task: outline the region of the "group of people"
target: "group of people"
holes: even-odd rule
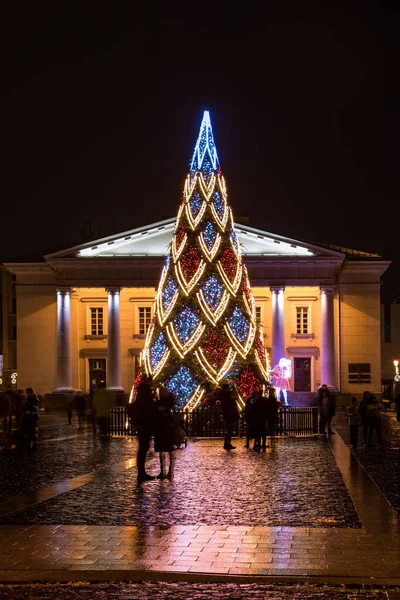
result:
[[[347,407],[349,419],[350,435],[350,444],[353,449],[357,449],[360,425],[362,428],[362,434],[364,443],[366,447],[372,447],[374,433],[376,433],[376,438],[379,445],[382,445],[382,422],[378,400],[370,391],[364,391],[361,403],[354,397],[351,398],[351,405]]]
[[[25,390],[19,389],[15,392],[10,384],[6,390],[0,397],[0,417],[2,418],[3,430],[5,434],[11,435],[13,431],[13,424],[19,440],[19,448],[22,452],[24,449],[37,451],[39,412],[39,398],[34,390],[30,387]]]
[[[128,413],[132,423],[137,431],[138,442],[137,463],[137,478],[138,484],[148,481],[159,479],[172,479],[174,468],[174,449],[181,444],[183,430],[180,416],[176,409],[176,398],[163,384],[157,389],[152,389],[152,378],[148,377],[143,379],[138,386],[135,401],[128,406]],[[146,458],[153,436],[154,438],[154,451],[159,453],[160,471],[158,475],[153,476],[146,472]]]
[[[275,427],[278,417],[280,403],[277,398],[276,390],[273,387],[268,389],[267,393],[263,395],[261,390],[256,392],[248,398],[245,405],[244,414],[246,422],[246,448],[250,447],[251,440],[254,440],[253,450],[266,450],[267,444],[267,437],[273,437],[275,432]]]

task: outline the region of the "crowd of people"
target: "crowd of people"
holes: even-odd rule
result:
[[[174,449],[181,446],[186,440],[180,413],[177,409],[175,396],[164,386],[154,387],[151,378],[143,378],[137,389],[135,401],[129,405],[128,412],[132,424],[137,431],[138,441],[137,466],[139,483],[156,479],[172,479],[174,466]],[[10,436],[16,432],[20,451],[37,451],[40,399],[32,388],[14,390],[9,386],[0,396],[0,421],[4,433]],[[246,424],[246,439],[245,448],[250,448],[253,440],[253,449],[258,451],[267,449],[267,438],[273,438],[281,404],[274,387],[268,387],[264,393],[260,390],[247,397],[243,413]],[[346,408],[349,422],[350,445],[354,450],[358,448],[360,430],[365,447],[371,447],[375,444],[382,445],[382,427],[381,408],[377,399],[371,392],[365,391],[360,402],[355,397],[351,397],[351,404]],[[90,419],[94,433],[106,434],[110,408],[119,401],[100,383],[93,395],[89,412],[87,398],[78,390],[68,401],[67,409],[68,423],[72,423],[74,408],[77,415],[79,430],[83,427],[86,416],[90,413]],[[234,386],[224,382],[213,395],[214,402],[220,407],[225,427],[224,450],[234,450],[232,439],[235,426],[239,419],[238,396]],[[317,401],[319,409],[319,434],[334,435],[332,420],[336,413],[336,397],[325,383],[318,388]],[[160,473],[155,477],[148,474],[145,467],[147,453],[154,436],[154,451],[159,453]],[[400,393],[396,398],[397,420],[400,421]]]

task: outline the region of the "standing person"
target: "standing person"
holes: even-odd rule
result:
[[[71,425],[72,423],[72,418],[74,402],[74,396],[69,396],[67,400],[67,410],[68,424]]]
[[[23,451],[25,447],[28,450],[38,451],[37,445],[39,420],[39,400],[37,395],[32,388],[26,388],[26,394],[27,396],[20,430],[21,434],[20,447],[20,451]]]
[[[335,416],[335,412],[336,404],[334,396],[330,392],[326,384],[322,384],[318,391],[317,399],[318,401],[318,405],[320,408],[320,412],[319,433],[323,434],[328,433],[331,435],[335,435],[331,428],[332,417]],[[326,433],[325,428],[327,427],[328,431]]]
[[[261,451],[261,447],[266,448],[267,424],[267,412],[266,399],[263,395],[262,390],[256,392],[253,412],[254,418],[254,433],[255,435],[254,450]]]
[[[77,413],[78,421],[78,425],[79,429],[82,429],[84,421],[86,408],[86,401],[83,392],[79,390],[74,396],[74,403]]]
[[[160,464],[160,473],[158,476],[159,480],[167,478],[171,480],[173,476],[173,468],[174,462],[173,449],[173,438],[174,424],[173,413],[175,405],[175,397],[166,387],[161,386],[159,393],[159,398],[155,403],[155,418],[154,441],[154,448],[155,452],[159,452]],[[166,473],[166,453],[169,453],[169,465],[168,470]]]
[[[9,412],[8,427],[8,431],[11,435],[13,418],[14,416],[15,418],[16,427],[18,428],[17,421],[17,416],[19,401],[19,397],[17,393],[13,390],[11,386],[8,386],[6,393],[9,401]]]
[[[153,432],[155,417],[155,404],[150,383],[152,378],[143,378],[141,382],[138,386],[136,397],[133,403],[129,404],[128,409],[128,413],[131,419],[132,424],[137,430],[138,443],[137,460],[137,481],[139,485],[145,481],[156,479],[146,472],[145,465],[147,453],[150,447],[150,443]]]
[[[17,392],[18,399],[17,402],[17,406],[15,416],[16,414],[16,423],[17,429],[20,429],[21,424],[27,397],[26,396],[25,391],[22,389],[18,389]]]
[[[245,405],[244,411],[244,415],[246,423],[246,439],[245,448],[249,448],[251,440],[255,438],[255,428],[254,407],[256,399],[256,394],[251,394],[247,399]]]
[[[359,405],[360,423],[362,427],[363,439],[365,447],[368,445],[368,431],[369,427],[367,419],[367,406],[370,395],[370,391],[364,391],[362,399]]]
[[[366,418],[368,430],[368,435],[367,444],[368,448],[373,446],[373,435],[375,431],[376,433],[377,441],[380,446],[382,445],[381,418],[381,416],[378,402],[376,398],[373,394],[369,393],[366,408]]]
[[[358,445],[358,440],[360,420],[360,410],[358,402],[356,398],[352,396],[351,400],[351,404],[347,408],[349,418],[350,436],[350,442],[353,449],[357,449]]]
[[[274,437],[275,433],[275,429],[278,418],[280,402],[278,401],[275,388],[271,387],[269,391],[268,395],[266,399],[266,433],[267,437]]]
[[[95,422],[98,427],[100,435],[105,435],[107,432],[107,424],[110,413],[110,409],[112,405],[112,395],[105,390],[106,384],[102,380],[99,384],[93,396],[93,407]]]
[[[234,426],[239,417],[237,406],[236,399],[230,388],[229,384],[225,383],[221,385],[221,389],[218,395],[218,399],[220,403],[223,417],[226,429],[226,432],[224,442],[224,449],[229,450],[235,449],[231,442],[231,438],[233,434]]]
[[[4,433],[8,433],[11,429],[11,395],[12,389],[10,385],[9,385],[6,390],[2,395],[0,399],[0,415],[3,419],[3,429]]]

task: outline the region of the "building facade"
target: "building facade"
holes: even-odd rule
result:
[[[164,221],[91,242],[46,256],[39,262],[7,262],[4,267],[15,280],[18,387],[32,387],[41,394],[79,389],[87,393],[103,379],[109,389],[131,390],[148,326],[151,320],[156,289],[172,235],[175,219]],[[291,391],[301,393],[315,392],[320,384],[325,383],[344,394],[360,395],[366,388],[380,395],[382,370],[381,351],[382,324],[380,298],[381,277],[390,263],[380,256],[332,246],[316,246],[236,223],[235,227],[249,275],[256,302],[258,323],[272,367],[284,356],[292,361]]]

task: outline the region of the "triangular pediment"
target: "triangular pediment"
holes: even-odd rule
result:
[[[168,252],[169,245],[171,241],[175,224],[175,217],[131,230],[119,234],[96,240],[55,253],[46,256],[45,259],[74,258],[139,257],[165,256]],[[271,233],[238,223],[235,223],[236,234],[244,256],[284,257],[343,256],[342,252],[314,245]]]

